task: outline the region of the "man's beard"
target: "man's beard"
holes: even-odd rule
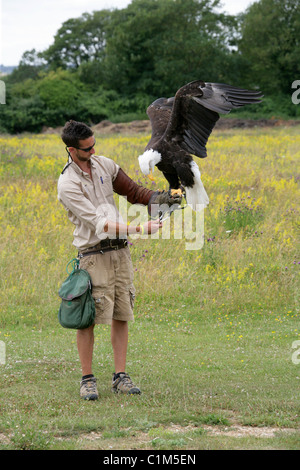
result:
[[[76,156],[79,161],[84,162],[89,162],[91,156],[89,154],[87,157],[83,157],[79,155],[78,156],[78,152]]]

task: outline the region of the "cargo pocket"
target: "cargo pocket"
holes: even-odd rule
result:
[[[95,323],[109,323],[109,318],[108,307],[109,303],[107,298],[104,292],[99,290],[94,290],[93,295],[93,296],[95,303],[96,314],[95,319]]]
[[[100,292],[96,292],[92,294],[95,302],[96,309],[100,312],[103,313],[105,309],[106,298],[104,293]]]

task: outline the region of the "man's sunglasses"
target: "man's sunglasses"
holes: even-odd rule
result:
[[[73,147],[76,148],[78,150],[84,151],[85,152],[89,152],[93,149],[96,144],[96,139],[94,143],[92,146],[91,146],[87,148],[81,148]]]

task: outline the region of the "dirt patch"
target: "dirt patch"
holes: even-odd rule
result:
[[[134,121],[127,123],[114,123],[104,120],[99,123],[92,126],[93,131],[98,134],[120,134],[124,133],[128,134],[147,133],[151,133],[151,125],[149,120]],[[44,126],[42,130],[42,134],[61,134],[63,127],[56,127],[56,128]]]
[[[215,129],[229,129],[240,128],[271,127],[276,127],[283,126],[288,127],[300,125],[300,120],[265,119],[251,120],[253,119],[227,118],[220,118],[216,124]],[[120,134],[124,133],[129,134],[137,134],[142,133],[147,134],[151,134],[151,125],[149,120],[138,120],[127,123],[113,123],[107,120],[104,120],[92,127],[93,131],[99,134]],[[44,126],[42,130],[42,134],[61,134],[62,131],[62,127],[53,128]]]
[[[224,427],[220,428],[215,426],[203,425],[203,429],[207,431],[207,433],[215,436],[220,435],[218,436],[239,437],[248,437],[269,438],[274,437],[276,433],[281,432],[295,432],[294,429],[283,428],[267,427],[263,427],[241,426],[237,425],[230,427]]]
[[[99,134],[116,134],[125,133],[129,134],[144,133],[151,133],[151,125],[149,120],[139,120],[126,123],[112,123],[109,121],[103,121],[92,127],[93,131]]]
[[[245,128],[266,127],[293,126],[300,125],[300,120],[286,120],[286,121],[279,119],[258,119],[258,120],[234,118],[220,118],[216,124],[215,129],[224,129]],[[144,133],[151,133],[151,125],[149,120],[143,120],[139,121],[133,121],[129,123],[123,123],[115,124],[108,121],[103,121],[92,127],[94,131],[100,134],[106,134],[125,133],[129,134]]]
[[[178,438],[182,438],[187,442],[191,441],[191,448],[197,448],[197,444],[196,439],[202,436],[210,437],[229,438],[239,439],[240,438],[275,438],[277,433],[294,434],[298,429],[273,427],[260,427],[244,426],[236,424],[229,426],[206,425],[204,424],[199,427],[192,425],[184,426],[172,424],[164,428],[161,439],[167,441],[176,439],[177,434]],[[109,437],[107,433],[95,432],[84,433],[74,436],[65,437],[55,436],[56,446],[59,442],[72,441],[76,440],[79,446],[84,449],[123,450],[153,449],[160,438],[159,436],[154,437],[155,434],[149,435],[148,432],[136,431],[130,428],[124,429],[126,433],[120,440],[113,436]],[[0,445],[5,446],[9,446],[12,444],[11,439],[11,434],[7,435],[0,433]],[[205,432],[198,436],[199,430]]]
[[[10,442],[10,440],[5,434],[1,433],[0,434],[0,443],[3,444],[8,445]]]
[[[214,436],[233,437],[237,438],[242,437],[247,437],[270,438],[274,437],[278,433],[293,433],[297,431],[291,428],[269,427],[257,427],[237,425],[228,426],[201,425],[200,428],[202,429],[209,435]],[[199,429],[199,428],[191,425],[189,426],[171,425],[164,429],[164,433],[170,433],[174,435],[178,434],[182,434]],[[136,442],[147,444],[153,440],[146,432],[136,432],[134,435],[134,441]],[[80,436],[81,440],[87,440],[94,441],[102,438],[102,433],[92,432],[87,434],[83,434]]]
[[[293,126],[300,125],[300,120],[293,120],[271,119],[262,119],[254,120],[250,119],[230,118],[224,119],[220,118],[216,124],[215,129],[226,129],[239,128],[272,127],[277,127],[282,126],[289,127]]]

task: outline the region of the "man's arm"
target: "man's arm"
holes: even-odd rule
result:
[[[114,235],[117,237],[121,237],[129,235],[138,234],[136,233],[143,234],[154,234],[162,227],[162,223],[158,220],[152,220],[147,222],[142,225],[135,226],[135,225],[127,225],[123,223],[120,223],[108,220],[104,226],[103,231],[109,235]]]
[[[166,204],[170,206],[181,203],[181,196],[171,196],[168,192],[162,191],[153,191],[138,185],[120,168],[116,178],[113,182],[113,188],[116,193],[123,196],[126,196],[128,201],[132,204],[140,204],[148,206],[148,213],[152,216],[157,217],[158,213],[158,206]]]
[[[113,188],[116,193],[123,196],[126,196],[128,201],[132,204],[137,204],[148,205],[149,201],[151,197],[155,192],[153,191],[138,185],[120,168],[118,172],[117,176],[113,182]]]

